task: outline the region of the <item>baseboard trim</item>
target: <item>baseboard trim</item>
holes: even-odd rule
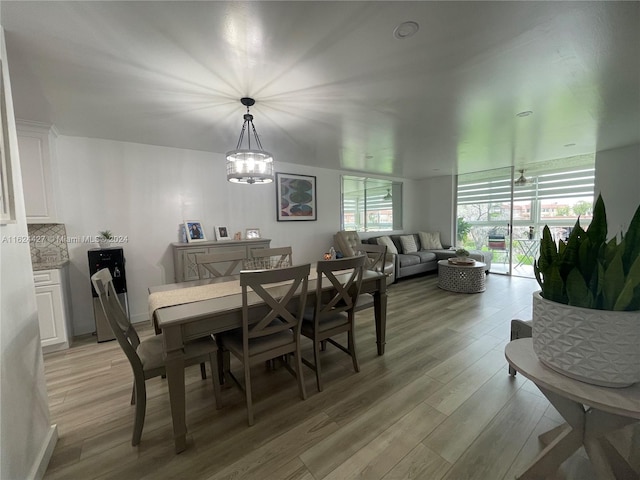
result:
[[[39,453],[33,465],[29,476],[27,477],[31,480],[40,480],[43,478],[55,448],[58,438],[57,425],[55,424],[51,426]]]

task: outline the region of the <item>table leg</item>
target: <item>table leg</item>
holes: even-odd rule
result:
[[[387,296],[386,291],[384,288],[375,292],[374,297],[374,310],[376,330],[376,338],[378,355],[384,355],[386,339],[386,324]],[[387,280],[383,279],[384,283]]]
[[[186,449],[186,430],[185,397],[184,370],[184,357],[181,349],[173,350],[168,352],[165,360],[171,412],[173,425],[175,452],[180,453]],[[213,371],[212,374],[217,374]]]
[[[587,453],[596,471],[598,479],[613,480],[617,478],[611,461],[616,461],[616,469],[629,470],[633,471],[627,461],[619,455],[615,456],[613,452],[617,453],[604,436],[608,433],[623,427],[631,423],[637,422],[637,420],[601,411],[594,409],[590,409],[585,416],[585,429],[583,442]],[[625,476],[624,478],[633,478]],[[619,461],[623,461],[626,465]]]
[[[615,480],[616,476],[612,467],[612,460],[618,462],[607,447],[608,442],[603,438],[605,434],[623,427],[638,420],[593,409],[586,410],[582,404],[561,396],[542,387],[538,386],[540,390],[566,421],[567,425],[558,426],[538,437],[543,442],[550,442],[523,473],[516,478],[523,480],[542,478],[550,475],[558,469],[560,465],[583,444],[599,479],[608,480]],[[615,464],[615,471],[627,471],[626,466]]]

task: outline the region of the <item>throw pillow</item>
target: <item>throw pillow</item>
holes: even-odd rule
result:
[[[417,252],[417,248],[414,236],[412,235],[404,235],[399,237],[402,245],[403,251],[403,253],[408,253]]]
[[[419,236],[422,247],[421,249],[424,250],[443,249],[440,239],[440,232],[419,232]]]
[[[394,254],[398,254],[398,251],[395,245],[391,239],[387,236],[384,236],[377,238],[377,244],[380,245],[386,245],[387,247],[387,252],[390,253]]]

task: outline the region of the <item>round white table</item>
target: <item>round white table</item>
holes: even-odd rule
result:
[[[561,374],[543,365],[538,359],[534,351],[531,337],[512,341],[505,348],[505,357],[512,367],[535,384],[567,422],[539,436],[540,441],[546,446],[528,468],[516,478],[523,480],[545,478],[555,472],[564,461],[583,445],[596,471],[597,479],[613,480],[620,478],[638,478],[636,474],[625,458],[623,458],[604,436],[608,433],[640,420],[640,382],[626,388],[611,388],[596,386],[576,380]]]
[[[438,286],[445,290],[461,293],[479,293],[485,291],[486,264],[478,261],[472,264],[459,264],[453,263],[448,260],[442,260],[438,262]]]

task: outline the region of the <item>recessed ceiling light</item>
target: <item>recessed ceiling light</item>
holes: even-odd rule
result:
[[[393,36],[397,39],[404,39],[413,36],[419,29],[419,24],[413,21],[406,21],[396,26],[393,32]]]
[[[517,117],[527,117],[533,114],[533,111],[523,111],[516,114]]]

